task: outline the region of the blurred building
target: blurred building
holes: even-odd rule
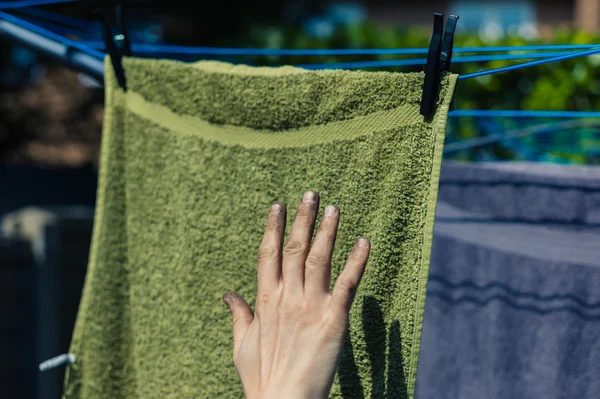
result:
[[[454,13],[460,16],[459,28],[471,32],[479,32],[485,36],[501,35],[505,33],[516,33],[528,38],[535,36],[546,36],[559,26],[575,28],[595,33],[600,31],[600,0],[434,0],[406,1],[372,0],[366,2],[369,19],[377,23],[399,25],[420,25],[427,28],[431,27],[433,12]]]

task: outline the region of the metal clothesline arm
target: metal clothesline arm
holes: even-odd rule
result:
[[[0,12],[0,35],[6,36],[19,43],[54,59],[63,62],[74,69],[87,74],[101,82],[104,80],[104,54],[94,50],[85,48],[76,42],[52,33],[27,22],[21,20],[3,12]]]

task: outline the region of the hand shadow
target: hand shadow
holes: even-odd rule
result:
[[[373,296],[365,296],[363,302],[363,327],[367,354],[371,367],[371,378],[372,382],[371,399],[403,399],[408,397],[405,375],[404,376],[400,328],[400,324],[398,320],[393,321],[386,341],[386,331],[382,309]],[[344,399],[362,399],[366,398],[359,374],[354,353],[354,349],[350,339],[350,331],[346,336],[344,347],[338,370],[341,392]],[[385,378],[386,368],[386,344],[389,349],[387,363],[387,387]]]

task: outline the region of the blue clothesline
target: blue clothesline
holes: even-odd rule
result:
[[[0,2],[0,10],[12,9],[37,6],[48,5],[63,3],[74,2],[79,0],[31,0],[27,1],[27,0],[19,1]]]
[[[424,58],[416,59],[384,60],[366,61],[344,62],[332,63],[310,64],[297,64],[294,66],[306,69],[352,69],[373,68],[392,67],[426,65],[428,59]],[[467,63],[516,60],[557,57],[574,53],[572,52],[537,52],[539,53],[516,54],[489,55],[471,56],[457,56],[452,59],[452,63]]]
[[[210,55],[248,55],[281,56],[339,55],[410,55],[427,54],[428,48],[364,49],[282,49],[194,47],[171,45],[139,44],[134,46],[135,52],[161,54]],[[76,0],[26,0],[22,1],[0,2],[0,9],[30,8],[24,12],[36,17],[49,19],[54,22],[63,23],[82,30],[89,29],[89,25],[94,23],[42,10],[38,10],[28,7],[78,1]],[[600,44],[567,44],[563,45],[536,45],[516,46],[458,47],[453,49],[454,53],[504,52],[591,49],[600,48]],[[530,58],[554,57],[569,54],[551,53],[528,54],[521,55],[499,56],[490,56],[490,58],[466,57],[455,57],[454,62],[473,62]],[[349,64],[340,63],[336,65],[348,65],[355,68],[370,67],[376,67],[375,62],[384,62],[386,66],[419,65],[423,63],[421,59],[409,60],[391,60],[369,61],[363,66],[353,66]],[[93,49],[104,49],[104,44],[100,41],[79,42]],[[331,64],[311,64],[313,69],[320,69],[316,65],[325,65],[329,68]],[[399,64],[392,64],[399,61]]]
[[[82,52],[88,55],[103,59],[105,54],[81,43],[66,38],[10,15],[0,11],[0,18],[12,23],[37,34],[55,41],[62,45],[77,49]],[[581,52],[571,52],[564,54],[543,59],[490,70],[482,71],[465,75],[458,77],[462,80],[497,73],[509,71],[532,66],[580,57],[587,56],[600,53],[600,48],[597,47],[590,50]],[[377,66],[382,66],[382,63],[395,61],[393,60],[383,60],[378,62]],[[403,61],[418,62],[411,60],[405,60]],[[337,68],[341,67],[338,63]],[[396,60],[397,63],[402,60]],[[314,68],[314,64],[310,67]]]
[[[367,53],[372,49],[343,49],[331,50],[318,49],[308,50],[300,49],[296,50],[288,49],[254,49],[197,47],[189,48],[187,53],[184,46],[160,45],[148,44],[132,44],[132,51],[137,54],[150,54],[171,55],[176,54],[203,55],[304,55],[320,53],[325,56],[328,50],[339,54],[353,54],[354,50]],[[541,46],[523,46],[524,48],[539,49],[540,47],[573,49],[578,48],[592,48],[587,52],[543,52],[520,54],[488,55],[484,56],[458,56],[453,58],[453,63],[482,62],[504,60],[514,60],[538,58],[546,58],[535,62],[535,64],[528,63],[509,66],[504,68],[518,69],[522,65],[534,66],[562,59],[568,59],[600,52],[600,44],[593,45],[563,45]],[[306,69],[353,69],[426,65],[426,58],[418,58],[416,59],[386,60],[363,61],[315,64],[299,64],[294,66]],[[389,49],[399,54],[400,52],[417,54],[428,49]],[[105,45],[101,42],[93,42],[83,41],[84,44],[97,49],[103,49]],[[460,53],[477,52],[485,48],[475,47],[471,48],[455,49]],[[486,75],[488,71],[483,71],[473,74],[460,76],[461,79]],[[488,48],[490,52],[506,51],[507,47]],[[502,72],[503,67],[493,71]],[[373,49],[377,51],[386,49]]]
[[[297,67],[312,70],[319,69],[356,69],[373,68],[396,67],[426,65],[427,58],[412,58],[410,59],[388,60],[360,61],[331,63],[303,64],[292,64]],[[522,60],[555,57],[571,54],[573,52],[545,52],[541,53],[516,54],[489,55],[471,56],[458,56],[453,58],[453,63],[468,63],[497,61]],[[140,44],[132,44],[132,52],[138,56],[149,55],[157,56],[147,49],[148,45]],[[162,53],[163,56],[172,54],[166,53]]]
[[[382,49],[279,49],[192,47],[171,45],[139,44],[133,46],[134,53],[151,54],[214,55],[277,55],[281,56],[320,55],[401,55],[427,54],[428,48]],[[584,45],[540,45],[518,46],[476,47],[454,48],[455,53],[499,52],[522,51],[537,51],[537,53],[482,56],[459,56],[454,58],[453,62],[483,62],[499,60],[510,60],[569,56],[572,53],[546,52],[539,52],[552,49],[557,50],[590,49],[599,48],[600,44],[586,44]],[[425,58],[418,59],[384,60],[318,64],[304,64],[296,66],[308,69],[350,69],[423,65],[427,63]],[[67,17],[41,10],[29,9],[25,13],[41,17],[45,16],[49,19],[68,24],[79,29],[87,29],[88,23],[75,18]],[[29,7],[36,5],[62,3],[76,0],[54,0],[52,1],[32,1],[0,2],[0,9],[6,8]],[[93,49],[103,49],[105,45],[101,42],[86,42],[79,43]],[[66,33],[62,28],[46,23],[46,27]]]
[[[518,69],[530,67],[544,64],[554,62],[597,54],[600,53],[600,48],[596,48],[596,49],[580,52],[573,53],[566,55],[540,60],[533,61],[515,65],[484,71],[463,75],[459,76],[459,80],[461,80],[498,73],[510,71]]]
[[[343,55],[412,55],[427,54],[428,48],[363,49],[283,49],[195,47],[171,45],[142,44],[137,46],[136,51],[142,53],[196,55],[271,55],[280,56]],[[49,21],[45,26],[61,33],[67,33],[63,28],[55,27],[52,23],[62,24],[83,31],[89,31],[96,23],[92,21],[86,21],[52,12],[34,8],[33,6],[72,2],[77,0],[39,0],[35,1],[22,1],[0,2],[0,9],[19,9],[18,12]],[[500,46],[455,48],[453,53],[476,53],[499,52],[532,51],[566,50],[589,49],[599,47],[600,44],[567,44],[565,45],[536,45],[514,46]],[[455,58],[454,62],[481,62],[499,60],[522,59],[514,55],[505,57],[499,56],[490,56],[490,58]],[[386,60],[385,66],[422,65],[422,59],[403,62],[393,61]],[[82,43],[96,49],[104,49],[104,43],[95,41]],[[543,58],[547,56],[558,56],[557,52],[547,54],[536,54],[526,58]],[[362,66],[349,64],[347,68],[365,68],[374,67],[378,65],[367,63]],[[345,64],[340,63],[340,68]],[[318,69],[313,65],[312,69]]]
[[[139,51],[154,53],[182,54],[195,55],[269,55],[292,56],[329,55],[412,55],[427,54],[429,48],[363,49],[275,49],[253,48],[230,48],[196,47],[169,45],[142,45]],[[27,9],[19,11],[35,17],[49,20],[50,22],[62,24],[81,30],[89,30],[93,22],[86,21],[43,10],[31,8],[35,6],[72,2],[77,0],[28,0],[20,1],[0,2],[0,9]],[[600,46],[597,44],[568,45],[536,45],[514,46],[502,46],[454,48],[454,53],[508,52],[521,51],[573,50],[594,48]],[[101,42],[86,42],[85,44],[96,49],[103,49],[105,45]]]
[[[450,154],[462,151],[468,150],[493,144],[525,137],[558,132],[564,132],[588,128],[596,130],[600,129],[600,124],[580,121],[569,121],[536,126],[504,132],[495,133],[480,137],[460,141],[452,143],[448,143],[444,145],[444,154]]]
[[[449,116],[454,117],[489,117],[512,118],[600,118],[600,112],[588,111],[567,111],[545,110],[454,110],[449,113]]]
[[[428,48],[361,49],[279,49],[257,48],[230,48],[208,47],[195,47],[172,45],[136,44],[136,52],[159,54],[204,55],[228,55],[251,56],[318,56],[363,55],[422,55],[428,53]],[[572,50],[599,48],[600,44],[576,44],[572,45],[543,45],[509,46],[469,47],[458,47],[453,49],[453,54],[472,53],[529,51]],[[102,50],[106,47],[103,42],[97,41],[82,41],[81,43],[95,49]]]

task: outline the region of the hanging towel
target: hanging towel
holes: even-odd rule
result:
[[[416,393],[417,399],[558,399],[565,398],[594,399],[600,396],[600,341],[598,334],[600,327],[600,167],[522,163],[499,163],[467,164],[444,162],[442,168],[419,366]]]
[[[333,285],[358,234],[372,239],[371,256],[351,312],[350,330],[330,397],[410,398],[414,391],[441,156],[447,115],[457,76],[444,75],[435,119],[427,121],[418,113],[424,74],[350,71],[310,71],[289,67],[274,68],[239,66],[217,62],[182,63],[173,61],[125,58],[128,92],[117,87],[110,64],[106,63],[106,108],[93,241],[85,286],[70,351],[78,360],[67,368],[65,398],[241,398],[244,394],[232,361],[231,317],[220,297],[229,289],[238,292],[254,307],[257,286],[256,257],[271,202],[282,201],[289,205],[287,236],[301,193],[310,188],[320,192],[322,208],[331,202],[342,209],[332,268]]]

